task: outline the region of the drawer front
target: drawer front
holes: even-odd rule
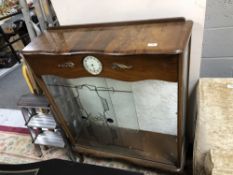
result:
[[[163,55],[142,55],[120,56],[96,55],[91,55],[97,58],[102,64],[102,69],[101,73],[97,75],[93,75],[86,71],[83,65],[83,59],[87,56],[91,56],[82,54],[83,55],[24,55],[27,62],[31,67],[35,74],[39,76],[42,75],[55,75],[67,78],[90,77],[90,76],[101,77],[106,77],[126,81],[136,81],[148,79],[156,79],[176,82],[178,78],[178,55],[169,55],[171,56]]]

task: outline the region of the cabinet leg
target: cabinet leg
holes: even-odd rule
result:
[[[74,162],[77,162],[77,157],[79,160],[78,159],[79,163],[83,163],[84,159],[84,156],[81,154],[76,154],[78,153],[73,154],[75,153],[69,148],[67,148],[67,153],[70,160]]]

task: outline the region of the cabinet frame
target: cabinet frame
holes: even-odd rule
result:
[[[49,45],[44,40],[38,37],[39,43],[33,43],[27,47],[22,52],[25,58],[26,64],[30,67],[36,81],[45,95],[48,99],[52,110],[57,120],[64,130],[66,135],[73,146],[74,150],[83,153],[88,153],[100,157],[109,157],[122,159],[149,167],[153,167],[174,172],[180,172],[183,168],[185,158],[185,130],[186,120],[188,120],[187,113],[189,72],[190,57],[192,21],[187,21],[183,18],[177,18],[175,19],[150,20],[126,22],[95,24],[72,26],[67,26],[49,29],[48,32],[52,31],[53,32],[60,31],[64,32],[67,30],[78,30],[84,28],[88,29],[93,28],[101,28],[119,26],[150,24],[156,23],[158,26],[162,25],[166,26],[170,23],[180,23],[184,29],[183,37],[176,46],[174,45],[172,49],[166,48],[151,52],[147,51],[143,52],[132,51],[126,52],[110,52],[107,49],[103,51],[95,50],[89,48],[89,50],[74,50],[78,48],[71,50],[67,47],[60,51],[53,51],[51,46],[51,51],[45,50],[41,44]],[[177,163],[173,165],[156,162],[119,155],[112,153],[96,150],[89,148],[80,147],[74,137],[74,133],[72,133],[65,121],[61,112],[56,104],[45,83],[42,78],[43,75],[57,75],[66,78],[74,78],[88,76],[88,73],[80,66],[82,59],[87,55],[93,55],[99,57],[103,57],[102,62],[109,66],[117,59],[124,62],[126,64],[130,64],[132,59],[139,57],[141,58],[133,61],[136,71],[128,76],[121,73],[115,73],[111,70],[104,72],[96,77],[108,77],[128,81],[132,81],[150,79],[166,80],[178,83],[178,102],[177,143]],[[73,68],[67,67],[63,68],[59,68],[59,65],[68,63],[68,62],[72,62],[78,66]],[[138,71],[143,71],[144,66],[149,66],[151,71],[141,74],[141,77],[136,76]],[[153,69],[153,64],[157,62],[157,69]],[[147,64],[146,60],[150,60],[152,64]],[[48,39],[55,40],[59,38],[51,38],[47,37]],[[112,59],[114,61],[110,62],[108,61]],[[123,73],[127,74],[127,70]],[[170,35],[171,39],[174,37]],[[140,64],[142,68],[138,66]]]

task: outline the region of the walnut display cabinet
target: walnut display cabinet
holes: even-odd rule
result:
[[[38,84],[48,99],[57,120],[62,127],[76,152],[104,158],[113,158],[130,162],[139,165],[177,172],[182,170],[185,154],[185,128],[188,81],[190,50],[190,42],[192,26],[192,21],[188,21],[183,18],[170,19],[137,21],[67,26],[51,28],[30,43],[22,52],[27,64],[30,68]]]

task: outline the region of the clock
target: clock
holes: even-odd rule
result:
[[[99,59],[93,56],[86,56],[83,60],[83,65],[86,71],[93,75],[97,75],[101,73],[102,71],[102,64]]]

